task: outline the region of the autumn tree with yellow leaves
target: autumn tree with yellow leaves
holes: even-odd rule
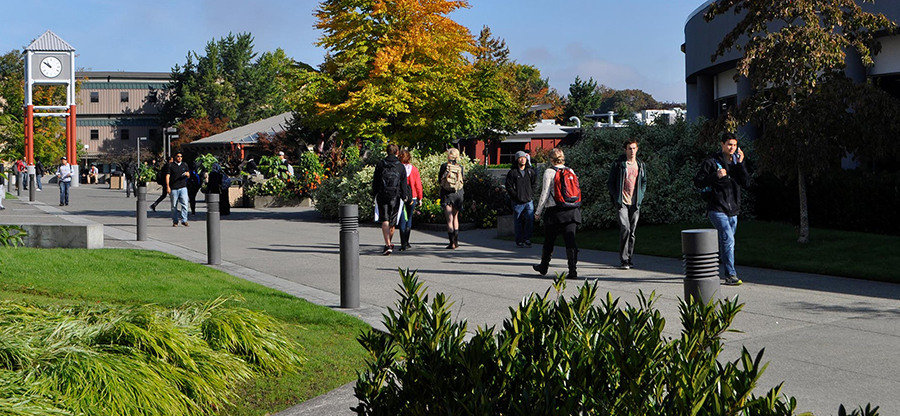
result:
[[[495,72],[476,65],[479,50],[469,30],[451,19],[448,15],[457,9],[470,7],[467,0],[324,0],[315,12],[318,28],[324,33],[317,43],[328,51],[319,72],[307,72],[304,86],[295,96],[295,108],[305,128],[327,134],[336,133],[342,141],[360,140],[376,143],[392,142],[429,149],[442,149],[454,139],[476,135],[491,126],[492,116],[500,112],[499,106],[520,106],[494,77]]]

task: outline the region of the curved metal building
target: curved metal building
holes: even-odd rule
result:
[[[712,22],[706,22],[704,18],[705,11],[714,0],[710,0],[698,7],[687,19],[685,26],[685,42],[682,48],[685,54],[685,69],[687,89],[687,116],[689,121],[696,121],[699,117],[714,118],[729,108],[734,106],[753,92],[748,81],[742,78],[735,83],[736,63],[741,56],[741,52],[733,49],[714,61],[711,59],[722,39],[739,21],[741,17],[730,13],[717,16]],[[847,54],[847,75],[859,83],[869,78],[875,79],[882,88],[896,97],[900,97],[900,35],[879,37],[882,48],[881,52],[874,57],[875,65],[867,68],[863,66],[857,54],[851,52]],[[881,13],[895,22],[900,21],[900,2],[893,0],[876,0],[876,3],[863,3],[862,7],[865,12]]]

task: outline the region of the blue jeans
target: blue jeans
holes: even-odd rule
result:
[[[64,181],[59,181],[60,197],[60,204],[68,205],[69,201],[69,189],[72,182]]]
[[[708,211],[708,217],[718,233],[720,260],[724,267],[726,276],[735,276],[737,275],[734,263],[735,234],[737,225],[737,216],[729,216],[724,213],[715,211]]]
[[[36,180],[37,188],[40,190],[42,190],[42,179],[43,175],[36,175]]]
[[[413,213],[415,212],[415,208],[418,204],[418,201],[409,204],[403,203],[403,212],[400,213],[399,229],[404,232],[412,228],[412,224]]]
[[[174,189],[171,190],[170,194],[172,217],[173,224],[183,223],[187,223],[188,219],[189,201],[187,188],[185,186],[184,188]],[[181,205],[179,210],[178,206],[179,202]]]
[[[530,240],[533,231],[534,211],[533,202],[529,201],[528,203],[522,204],[513,204],[514,218],[514,228],[516,240],[516,243],[523,243]]]

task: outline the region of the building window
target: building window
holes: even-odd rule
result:
[[[90,102],[93,103],[98,103],[99,101],[99,92],[90,92]]]
[[[121,130],[120,131],[120,136],[121,140],[125,140],[126,141],[130,139],[130,133],[128,129],[123,129]]]
[[[129,94],[126,90],[126,92],[120,92],[120,101],[124,103],[130,102],[129,101]]]
[[[99,140],[99,130],[93,129],[91,130],[90,131],[90,140]]]

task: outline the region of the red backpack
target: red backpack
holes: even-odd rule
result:
[[[581,206],[581,192],[577,176],[572,169],[566,167],[560,168],[552,167],[556,172],[554,179],[554,198],[557,206],[564,208],[577,208]]]

